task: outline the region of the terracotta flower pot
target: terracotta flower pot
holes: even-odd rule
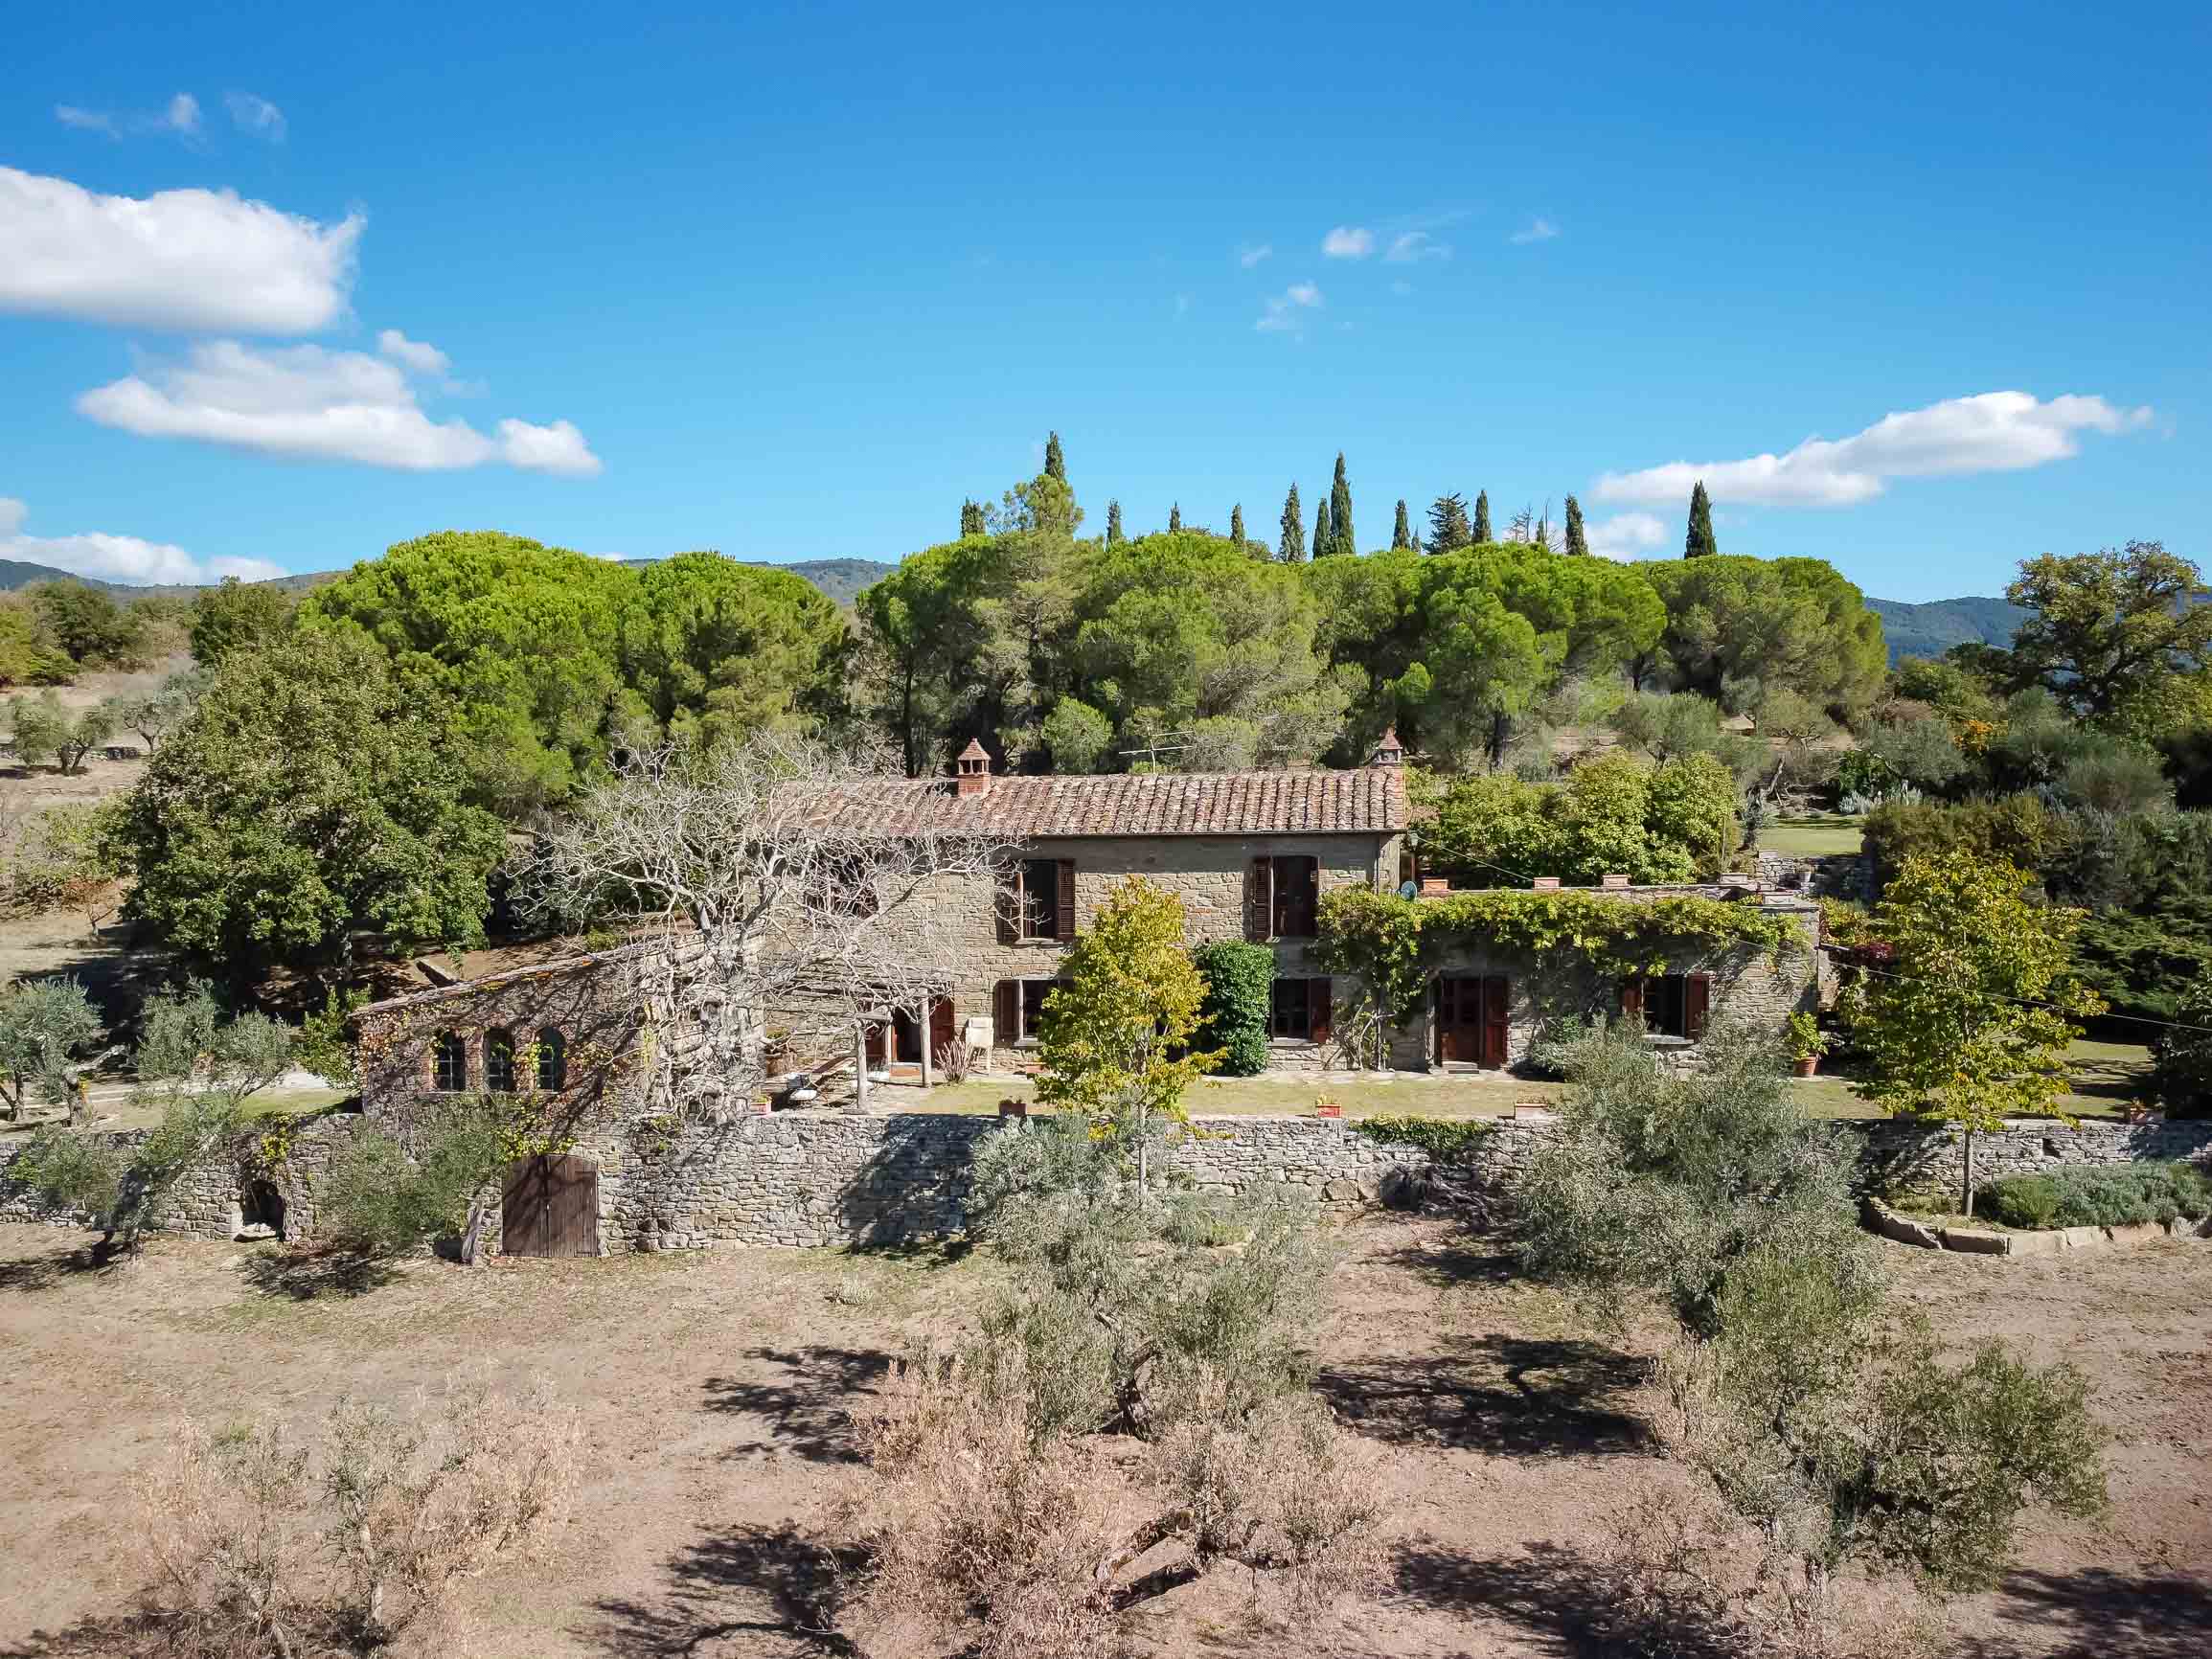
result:
[[[1794,1064],[1794,1074],[1800,1078],[1811,1078],[1816,1075],[1819,1062],[1819,1056],[1808,1056],[1795,1059]]]

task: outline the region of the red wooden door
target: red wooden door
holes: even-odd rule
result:
[[[1506,1064],[1510,1002],[1510,986],[1503,976],[1447,976],[1439,978],[1437,991],[1437,1058],[1440,1063],[1466,1063],[1497,1070]]]
[[[955,1031],[953,1006],[950,998],[938,998],[931,1004],[928,1030],[929,1053],[933,1063],[955,1040]]]
[[[505,1255],[551,1258],[599,1255],[597,1171],[586,1160],[572,1156],[541,1156],[518,1161],[509,1168],[503,1194],[501,1249]]]

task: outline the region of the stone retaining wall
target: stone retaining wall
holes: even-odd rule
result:
[[[884,1243],[955,1231],[962,1225],[974,1148],[1003,1125],[990,1117],[917,1113],[867,1116],[801,1111],[654,1132],[649,1124],[594,1136],[577,1148],[599,1168],[603,1250]],[[1345,1209],[1389,1197],[1395,1185],[1421,1176],[1429,1159],[1416,1148],[1376,1141],[1344,1121],[1307,1117],[1239,1116],[1197,1119],[1202,1135],[1171,1148],[1167,1160],[1205,1190],[1239,1193],[1288,1187],[1329,1208]],[[203,1166],[181,1182],[158,1224],[206,1238],[235,1237],[252,1179],[269,1179],[284,1200],[286,1238],[311,1238],[315,1182],[362,1120],[334,1113],[301,1125],[282,1164],[267,1170],[246,1155]],[[1975,1138],[1976,1172],[1981,1179],[2061,1167],[2185,1158],[2212,1168],[2212,1122],[2142,1125],[2036,1123]],[[1837,1125],[1867,1144],[1867,1186],[1944,1188],[1958,1181],[1959,1143],[1950,1132],[1881,1122]],[[1497,1122],[1470,1154],[1477,1174],[1501,1184],[1523,1168],[1555,1121],[1542,1115]],[[0,1218],[78,1220],[40,1214],[28,1193],[6,1177],[16,1149],[0,1149]],[[143,1140],[142,1131],[98,1138],[117,1146]]]

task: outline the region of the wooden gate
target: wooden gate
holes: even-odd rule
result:
[[[514,1162],[508,1170],[504,1192],[502,1220],[502,1250],[505,1255],[551,1258],[599,1256],[597,1170],[585,1160],[572,1156],[540,1156]]]
[[[1436,1059],[1441,1063],[1471,1063],[1487,1069],[1502,1069],[1506,1063],[1509,1033],[1510,985],[1504,976],[1446,976],[1437,981],[1437,1030]]]

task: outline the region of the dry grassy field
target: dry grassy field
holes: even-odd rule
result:
[[[310,1426],[343,1395],[399,1404],[464,1375],[516,1389],[538,1379],[582,1414],[587,1451],[575,1512],[542,1557],[470,1585],[466,1608],[483,1659],[789,1659],[849,1650],[805,1628],[796,1610],[821,1568],[804,1528],[855,1470],[845,1411],[876,1387],[910,1331],[956,1317],[992,1263],[933,1253],[745,1252],[501,1263],[475,1271],[422,1260],[363,1295],[306,1299],[256,1286],[248,1249],[163,1239],[141,1266],[102,1274],[74,1264],[84,1236],[43,1227],[0,1227],[0,1341],[8,1383],[0,1425],[0,1531],[12,1544],[0,1586],[0,1654],[49,1652],[47,1632],[115,1617],[142,1583],[129,1476],[189,1413],[215,1427],[261,1412]],[[1640,1342],[1587,1328],[1561,1299],[1516,1277],[1492,1244],[1436,1219],[1378,1216],[1346,1228],[1324,1344],[1321,1386],[1343,1420],[1389,1450],[1396,1535],[1387,1588],[1315,1624],[1283,1627],[1230,1569],[1164,1595],[1142,1617],[1138,1648],[1154,1655],[1599,1656],[1600,1555],[1640,1492],[1693,1484],[1653,1440]],[[2068,1357],[2090,1373],[2094,1410],[2111,1431],[2112,1512],[2105,1524],[2031,1525],[2018,1568],[1998,1591],[1950,1604],[1945,1650],[1979,1659],[2107,1655],[2179,1659],[2212,1650],[2212,1245],[2176,1243],[2021,1261],[1892,1250],[1900,1284],[1949,1341],[2003,1334],[2041,1360]]]

